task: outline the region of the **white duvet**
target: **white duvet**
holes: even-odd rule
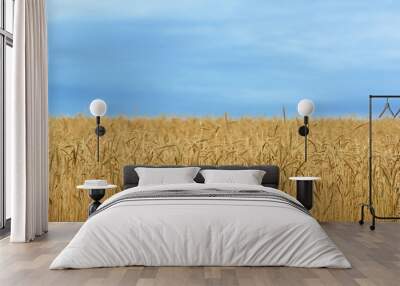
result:
[[[49,269],[107,267],[135,265],[158,266],[278,266],[351,268],[350,263],[327,235],[315,219],[290,205],[257,199],[235,198],[194,198],[181,199],[177,198],[159,198],[136,201],[125,201],[114,205],[89,218],[72,240],[51,264]],[[105,201],[100,208],[109,202],[131,192],[174,190],[202,190],[206,188],[213,188],[231,190],[264,190],[284,195],[294,201],[295,199],[279,190],[252,185],[210,184],[182,184],[178,185],[149,186],[131,188],[117,194]]]

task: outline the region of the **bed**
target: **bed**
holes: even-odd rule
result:
[[[350,268],[350,263],[317,222],[299,202],[287,194],[278,190],[279,182],[279,167],[270,165],[254,166],[200,166],[201,169],[245,169],[264,170],[265,174],[262,178],[261,185],[229,184],[204,184],[204,179],[200,173],[194,178],[195,183],[145,186],[138,186],[139,177],[134,168],[139,166],[129,165],[124,168],[124,190],[107,199],[99,208],[84,224],[72,240],[50,265],[50,269],[112,267],[138,265],[151,266],[272,266]]]

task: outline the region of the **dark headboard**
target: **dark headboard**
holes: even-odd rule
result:
[[[267,173],[263,176],[262,185],[267,187],[278,188],[279,186],[279,167],[274,165],[261,165],[247,166],[231,165],[226,166],[198,166],[202,169],[217,169],[238,170],[255,169],[259,170],[263,170]],[[134,187],[138,186],[139,178],[135,170],[136,167],[184,167],[182,166],[155,166],[133,165],[126,165],[123,170],[123,188],[125,189]],[[204,179],[202,175],[198,173],[194,180],[198,183],[204,183]]]

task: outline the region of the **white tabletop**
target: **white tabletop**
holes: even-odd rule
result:
[[[319,177],[311,177],[303,176],[305,177],[299,176],[297,177],[292,177],[288,178],[291,180],[298,181],[314,181],[322,179]]]
[[[110,189],[117,188],[117,185],[113,185],[99,186],[94,186],[82,185],[78,185],[77,188],[78,189],[92,190],[97,189]]]

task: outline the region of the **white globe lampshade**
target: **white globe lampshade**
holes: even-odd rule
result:
[[[90,105],[90,111],[93,116],[104,116],[107,110],[107,106],[105,102],[106,101],[104,101],[100,99],[96,99],[92,101]]]
[[[298,104],[298,113],[302,116],[308,116],[312,114],[314,110],[314,105],[313,101],[312,101],[308,99],[302,99]]]

